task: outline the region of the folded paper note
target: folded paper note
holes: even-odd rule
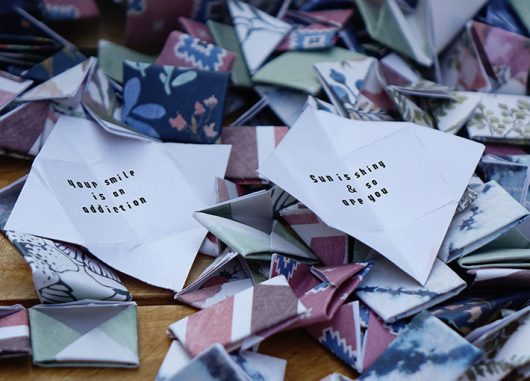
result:
[[[223,253],[214,260],[193,283],[175,295],[175,299],[180,302],[188,304],[196,308],[202,309],[207,308],[220,301],[255,285],[251,272],[247,263],[241,255],[235,252],[228,251]]]
[[[204,208],[214,202],[212,191],[216,177],[223,177],[231,147],[218,145],[188,145],[138,140],[111,135],[92,122],[84,119],[63,116],[58,121],[35,162],[5,229],[31,234],[81,245],[109,265],[151,284],[176,290],[181,289],[196,254],[207,231],[193,219],[193,212]]]
[[[279,253],[316,261],[316,257],[302,241],[275,216],[279,210],[286,206],[294,204],[295,200],[285,192],[277,187],[264,191],[259,191],[221,203],[194,213],[195,218],[212,233],[229,247],[249,259],[269,259],[272,253]]]
[[[230,71],[235,58],[235,54],[229,51],[202,40],[178,31],[174,31],[169,36],[161,53],[156,61],[157,65],[169,65],[183,67],[190,67],[203,70],[218,71]]]
[[[239,0],[229,0],[227,3],[238,37],[244,57],[250,72],[254,74],[268,57],[280,43],[290,30],[291,26],[285,22],[274,17],[250,5]]]
[[[443,261],[448,262],[457,259],[478,249],[497,238],[522,222],[530,214],[527,210],[494,181],[490,181],[477,189],[477,197],[467,209],[455,216],[450,225],[438,255]]]
[[[91,256],[84,250],[73,245],[54,241],[23,233],[8,231],[6,235],[19,251],[32,269],[33,281],[41,303],[62,303],[88,299],[98,300],[121,301],[131,300],[131,295],[114,271],[107,266]]]
[[[30,80],[23,80],[23,79],[10,74],[6,72],[0,71],[0,110],[12,101],[16,97],[29,87],[33,82]]]
[[[423,380],[434,379],[441,381],[451,381],[456,380],[476,361],[481,357],[483,353],[438,319],[426,312],[421,312],[411,322],[390,345],[386,351],[377,359],[375,363],[360,376],[358,380],[367,381],[377,380],[386,381],[410,378],[408,379]]]
[[[25,356],[29,355],[31,351],[30,346],[30,334],[27,310],[22,305],[16,305],[14,306],[0,306],[0,359],[2,359],[19,356]]]
[[[307,109],[301,116],[266,162],[260,167],[259,172],[284,189],[313,211],[328,225],[349,234],[376,250],[422,284],[426,282],[439,249],[460,199],[483,151],[482,145],[447,134],[408,123],[384,122],[355,122],[326,112]],[[452,152],[451,158],[447,158],[447,151]]]
[[[246,339],[258,336],[261,340],[267,337],[259,336],[266,332],[268,336],[273,333],[276,327],[283,328],[300,319],[307,310],[295,295],[283,276],[278,276],[239,293],[172,324],[168,328],[169,334],[180,342],[193,357],[215,343],[221,343],[229,352],[241,346]],[[257,344],[253,341],[251,345]]]
[[[56,305],[38,305],[29,309],[29,314],[31,329],[31,341],[34,365],[48,367],[81,366],[108,367],[125,367],[130,368],[139,366],[136,314],[136,302],[125,302],[121,303],[109,302],[83,301]]]
[[[148,65],[140,63],[124,62],[124,104],[122,110],[122,120],[136,130],[146,135],[168,141],[188,143],[215,143],[220,135],[224,110],[224,103],[230,74],[189,69],[181,69],[171,66]]]
[[[424,286],[422,286],[382,257],[368,273],[356,290],[356,295],[386,322],[390,323],[415,314],[434,305],[438,304],[456,295],[466,287],[466,283],[442,261],[436,259],[432,270]]]
[[[281,141],[288,131],[288,127],[278,126],[257,126],[255,127],[227,127],[223,128],[221,138],[222,143],[232,145],[232,149],[226,174],[226,177],[235,180],[251,180],[256,181],[261,179],[257,171],[258,167],[265,161],[275,148]]]

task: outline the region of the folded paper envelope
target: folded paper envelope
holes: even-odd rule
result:
[[[72,117],[62,116],[57,123],[34,163],[30,175],[4,229],[16,231],[77,244],[85,247],[97,257],[113,267],[151,284],[176,290],[181,289],[196,254],[207,231],[193,219],[192,213],[214,203],[213,189],[216,177],[223,177],[229,157],[230,147],[221,145],[200,145],[165,143],[126,138],[110,134],[91,121]]]
[[[394,122],[367,122],[353,121],[325,112],[306,109],[281,143],[264,164],[260,167],[259,172],[284,189],[313,211],[328,225],[348,233],[376,250],[422,284],[426,281],[455,210],[485,147],[474,142],[410,123]]]

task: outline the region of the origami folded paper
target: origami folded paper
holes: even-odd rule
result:
[[[482,294],[470,296],[463,295],[431,309],[432,314],[461,334],[465,335],[476,329],[501,317],[501,310],[509,308],[512,309],[519,309],[526,305],[530,299],[528,293],[523,290],[518,292],[493,293]]]
[[[367,30],[372,38],[415,60],[422,65],[430,66],[435,58],[436,54],[440,53],[457,34],[465,24],[467,20],[471,17],[485,4],[487,0],[478,0],[468,1],[463,5],[456,0],[452,0],[443,4],[430,0],[420,0],[406,10],[400,8],[401,2],[394,0],[390,0],[382,2],[376,2],[369,0],[355,0],[366,24]]]
[[[136,314],[136,302],[121,302],[84,301],[53,305],[40,304],[29,309],[29,316],[31,328],[31,342],[34,365],[49,367],[80,366],[107,367],[120,367],[133,368],[139,366]]]
[[[231,78],[232,82],[237,86],[247,87],[251,87],[252,83],[241,48],[236,32],[234,27],[210,20],[208,20],[207,25],[216,45],[234,53],[235,57],[233,64],[232,63]]]
[[[530,5],[529,3],[523,0],[510,0],[509,2],[513,10],[517,15],[526,28],[527,32],[530,33]]]
[[[15,305],[13,306],[0,306],[0,358],[4,359],[7,358],[19,356],[26,356],[31,353],[30,344],[30,335],[27,311],[22,305]]]
[[[258,353],[246,351],[230,354],[219,344],[214,344],[192,360],[178,341],[173,341],[155,380],[159,381],[195,379],[199,376],[201,380],[227,380],[233,380],[256,381],[283,381],[287,361]]]
[[[121,301],[131,300],[131,295],[114,271],[96,259],[92,258],[85,250],[69,244],[54,241],[27,234],[10,231],[6,231],[6,235],[19,251],[31,268],[35,287],[41,303],[63,303],[87,299],[98,300]]]
[[[269,156],[287,133],[289,128],[281,126],[258,126],[254,127],[246,126],[244,127],[224,127],[222,131],[221,138],[222,143],[232,145],[232,149],[226,173],[226,177],[238,182],[245,181],[263,181],[263,178],[258,174],[257,169]]]
[[[313,267],[290,258],[284,257],[274,253],[271,260],[270,278],[280,275],[285,276],[294,293],[307,308],[308,312],[303,319],[295,323],[291,328],[302,326],[307,326],[332,319],[347,297],[352,294],[367,272],[367,263],[348,264],[330,267]]]
[[[316,63],[314,66],[325,90],[333,104],[342,116],[358,120],[388,120],[389,118],[386,112],[361,93],[365,79],[372,68],[376,64],[376,60],[371,57],[362,57],[357,59],[345,61],[327,62]]]
[[[524,36],[514,33],[492,26],[474,21],[471,28],[476,43],[480,45],[479,51],[486,70],[490,76],[494,78],[498,87],[497,92],[522,95],[526,94],[527,79],[530,66],[530,39]],[[499,53],[498,46],[503,46],[502,53]]]
[[[52,20],[74,20],[86,18],[99,17],[100,13],[98,6],[95,0],[42,0],[42,11],[45,18]]]
[[[315,96],[321,90],[321,85],[315,72],[314,73],[313,65],[319,62],[337,61],[357,59],[364,56],[362,54],[349,50],[337,47],[324,51],[286,52],[268,62],[258,71],[253,75],[252,80],[257,83],[261,83],[290,88],[308,93]]]
[[[481,101],[475,112],[466,125],[468,133],[471,139],[489,142],[501,142],[526,145],[530,140],[530,97],[500,94],[483,94]]]
[[[21,75],[25,78],[43,82],[48,80],[86,61],[88,59],[84,55],[75,49],[70,47],[65,47],[40,63],[21,73]]]
[[[454,92],[455,97],[454,100],[442,100],[431,100],[429,103],[436,126],[439,130],[450,133],[455,134],[462,128],[472,115],[480,103],[482,98],[481,94],[470,92]]]
[[[6,72],[0,71],[0,110],[10,103],[12,100],[24,91],[31,85],[33,81],[29,80],[25,80],[13,75]]]
[[[164,0],[148,0],[136,1],[137,0],[127,3],[127,19],[125,31],[125,37],[126,45],[131,46],[146,46],[163,43],[166,38],[173,30],[178,29],[178,17],[187,17],[202,22],[211,19],[215,20],[220,18],[224,9],[224,2],[221,0],[180,0],[170,3]]]
[[[303,110],[307,99],[307,95],[303,93],[285,88],[272,86],[260,85],[253,88],[267,103],[267,105],[286,126],[292,126]]]
[[[507,249],[500,249],[486,250],[470,254],[463,257],[458,260],[458,264],[463,268],[467,269],[478,268],[530,268],[530,249],[505,248]]]
[[[326,49],[332,48],[334,46],[338,29],[337,27],[323,25],[319,23],[312,23],[308,25],[296,25],[287,35],[276,49],[276,50],[281,52],[286,51],[300,51]]]
[[[438,304],[458,294],[466,287],[466,283],[444,263],[438,259],[434,263],[432,270],[424,286],[420,285],[413,279],[382,257],[367,274],[355,292],[359,298],[365,303],[387,323],[393,322],[415,314],[423,310]]]
[[[200,309],[205,309],[220,301],[225,299],[255,285],[250,269],[247,263],[242,256],[235,252],[227,251],[218,256],[201,274],[194,282],[175,295],[175,299],[179,301]]]
[[[253,74],[260,68],[263,63],[279,44],[291,29],[290,25],[248,4],[238,0],[229,0],[227,4],[241,47],[249,71]]]
[[[481,160],[480,165],[485,179],[489,181],[494,180],[510,194],[515,199],[523,205],[525,205],[527,200],[530,183],[530,165],[525,163],[520,163],[501,157],[490,155],[485,155]]]
[[[259,172],[292,195],[314,212],[328,225],[352,236],[376,250],[422,284],[426,282],[437,253],[459,201],[482,153],[483,146],[461,138],[408,123],[372,122],[351,121],[326,112],[307,109],[301,116],[266,162],[259,168]],[[446,154],[448,148],[453,153],[449,160]]]
[[[174,31],[169,36],[162,51],[156,61],[156,64],[163,65],[169,65],[183,67],[189,67],[203,70],[218,71],[230,71],[235,58],[235,54],[229,51],[211,44],[207,42],[178,31]]]
[[[527,307],[487,326],[482,327],[471,333],[466,337],[477,347],[484,351],[485,356],[472,366],[465,374],[461,380],[489,380],[494,379],[498,380],[517,379],[524,379],[524,377],[518,369],[527,367],[530,362],[530,351],[528,345],[528,339],[530,336],[530,307]]]
[[[490,268],[475,268],[467,271],[467,274],[473,277],[470,287],[473,290],[478,291],[478,290],[482,291],[519,290],[528,289],[530,286],[530,269],[492,267]]]
[[[341,374],[337,373],[333,373],[319,380],[322,381],[353,381],[352,379]]]
[[[131,61],[147,63],[155,63],[156,57],[144,54],[104,39],[100,39],[98,42],[98,64],[105,74],[114,80],[119,82],[123,82],[123,61]]]
[[[279,212],[284,221],[292,228],[308,247],[312,250],[325,266],[334,266],[348,263],[350,252],[349,238],[347,234],[328,226],[314,213],[303,205],[299,203],[283,209]]]
[[[19,196],[22,188],[26,180],[27,176],[25,176],[8,185],[1,189],[0,190],[0,230],[4,231],[4,227]]]
[[[244,341],[253,345],[287,326],[291,325],[308,311],[294,294],[284,276],[278,276],[239,293],[172,324],[168,328],[169,334],[180,342],[193,357],[215,343],[219,343],[225,347],[227,351],[231,351],[241,346],[247,346]],[[245,341],[252,338],[257,340]],[[211,324],[213,320],[216,324]]]
[[[42,142],[40,138],[43,134],[46,124],[46,120],[50,110],[47,102],[30,102],[21,105],[13,109],[0,117],[0,148],[15,152],[22,154],[36,155],[40,150]]]
[[[19,101],[29,101],[52,100],[59,102],[67,106],[74,106],[78,104],[82,95],[82,86],[86,79],[88,74],[92,69],[96,63],[96,59],[92,57],[87,60],[55,76],[43,83],[31,89],[18,98]]]
[[[215,44],[213,37],[210,32],[207,25],[205,23],[199,22],[189,18],[184,17],[180,17],[178,20],[184,32],[198,39],[210,44]]]
[[[5,229],[81,245],[107,264],[151,284],[179,291],[207,231],[192,218],[193,211],[202,209],[213,202],[212,191],[216,177],[223,177],[231,147],[218,145],[191,145],[163,143],[121,137],[109,134],[88,120],[62,116],[57,123],[36,160]]]
[[[296,201],[285,192],[276,187],[265,191],[259,191],[221,203],[194,213],[194,217],[215,236],[229,247],[248,259],[258,259],[269,260],[271,253],[279,253],[298,257],[313,261],[317,260],[316,256],[310,250],[294,233],[274,217],[283,207],[291,205]]]
[[[494,80],[488,76],[480,55],[472,33],[472,23],[468,23],[460,35],[440,57],[440,67],[442,79],[442,83],[457,90],[472,91],[491,92],[494,86]]]
[[[390,345],[386,351],[377,359],[375,363],[360,376],[358,380],[392,380],[406,378],[421,380],[434,379],[442,381],[450,381],[458,379],[469,367],[481,357],[482,352],[467,341],[435,317],[426,312],[421,312],[411,322]]]
[[[521,24],[509,3],[509,1],[497,0],[490,0],[487,4],[479,13],[475,19],[483,23],[500,28],[504,30],[522,35],[526,34],[525,28]]]
[[[227,90],[229,74],[188,69],[180,69],[170,66],[147,65],[135,63],[124,62],[124,103],[122,111],[122,120],[136,130],[146,135],[169,141],[192,143],[214,143],[218,140],[221,131],[225,97]]]
[[[520,224],[529,214],[527,210],[494,181],[490,181],[477,189],[477,197],[468,208],[453,218],[438,254],[439,258],[446,262],[453,261],[478,249]]]

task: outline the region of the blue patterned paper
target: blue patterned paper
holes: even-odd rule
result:
[[[450,328],[433,316],[426,312],[418,314],[381,356],[377,359],[375,363],[363,373],[359,379],[364,381],[409,380],[423,380],[452,381],[456,380],[476,361],[481,357],[482,352],[472,345]]]
[[[189,143],[215,143],[219,138],[222,125],[225,98],[229,79],[229,73],[202,71],[191,69],[181,69],[171,66],[148,65],[126,61],[124,65],[124,80],[122,121],[138,132],[167,141]]]
[[[53,77],[58,75],[67,70],[87,60],[87,59],[83,54],[76,50],[72,50],[67,48],[64,48],[42,62],[34,66],[26,72],[20,75],[25,78],[43,82],[48,80]]]

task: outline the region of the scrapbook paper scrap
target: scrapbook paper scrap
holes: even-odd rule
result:
[[[314,213],[303,205],[299,203],[283,209],[279,213],[286,222],[298,235],[303,241],[315,254],[322,262],[326,266],[334,266],[348,263],[350,251],[350,240],[347,234],[328,226]]]
[[[161,52],[156,61],[157,65],[167,65],[183,67],[189,67],[202,70],[215,71],[230,71],[235,58],[235,54],[229,51],[184,33],[177,31],[173,31],[169,36]]]
[[[303,93],[284,88],[273,86],[260,85],[254,86],[254,90],[264,99],[266,99],[268,107],[271,109],[286,126],[291,126],[298,118],[302,111],[307,100],[307,95]]]
[[[455,216],[451,222],[437,256],[445,262],[450,262],[468,254],[478,249],[507,232],[522,222],[530,213],[493,180],[476,189],[478,197],[468,208]]]
[[[147,63],[155,63],[156,57],[144,54],[107,40],[101,39],[98,42],[98,63],[103,72],[112,79],[120,83],[123,82],[123,61],[131,61]]]
[[[58,242],[19,232],[7,231],[6,236],[22,255],[31,268],[34,284],[41,303],[63,303],[87,299],[117,301],[127,301],[133,298],[116,273],[106,265],[93,258],[83,249],[70,244]]]
[[[69,47],[65,47],[53,55],[28,70],[21,73],[22,77],[38,81],[43,82],[48,80],[87,60],[85,56],[74,48]]]
[[[69,106],[75,106],[81,100],[82,90],[82,86],[88,74],[92,69],[96,63],[96,59],[92,57],[87,60],[69,69],[24,93],[24,94],[17,99],[22,102],[33,101],[52,100],[63,103]]]
[[[232,67],[231,74],[231,79],[235,86],[252,87],[252,82],[239,42],[236,32],[234,27],[210,20],[208,20],[207,25],[216,45],[234,53],[235,57]]]
[[[136,312],[137,308],[135,302],[121,302],[84,301],[53,305],[40,304],[29,309],[29,315],[31,330],[31,341],[33,360],[34,365],[46,367],[83,366],[102,367],[117,367],[134,368],[139,366]]]
[[[199,276],[194,282],[175,295],[176,300],[190,305],[196,308],[203,309],[207,308],[218,302],[227,298],[255,285],[250,268],[242,256],[236,252],[226,251],[216,258]]]
[[[49,104],[46,102],[27,102],[0,116],[0,148],[22,154],[27,154],[36,155],[40,147],[40,138],[43,134],[45,130],[46,122],[49,112]]]
[[[26,80],[3,71],[0,71],[0,110],[10,103],[10,102],[29,87],[34,81]]]
[[[471,28],[477,44],[480,44],[480,49],[485,67],[495,78],[499,87],[496,91],[500,93],[524,95],[526,94],[528,72],[530,68],[530,38],[493,26],[474,21]],[[502,54],[499,50],[499,46],[502,46]]]
[[[206,208],[194,213],[195,219],[230,248],[239,253],[248,259],[260,259],[269,260],[272,253],[279,253],[316,261],[316,257],[306,245],[276,217],[279,210],[296,202],[288,193],[275,187],[268,190],[259,191]]]
[[[287,135],[265,163],[259,168],[259,172],[296,198],[314,212],[328,225],[350,235],[376,250],[404,271],[422,284],[426,282],[439,248],[446,233],[456,208],[483,151],[484,147],[471,141],[409,123],[352,121],[326,112],[306,109]],[[446,157],[449,149],[452,153],[451,158]]]
[[[224,111],[225,97],[227,93],[229,74],[191,69],[180,69],[170,66],[147,65],[140,63],[124,62],[124,102],[122,110],[122,121],[140,133],[166,141],[189,143],[215,143],[220,136]]]
[[[479,141],[505,143],[527,145],[530,139],[530,97],[502,94],[482,94],[481,102],[476,109],[466,126],[470,138]]]
[[[495,84],[493,79],[488,76],[480,55],[471,30],[471,23],[468,23],[460,35],[448,48],[440,57],[440,66],[442,83],[456,90],[463,91],[475,91],[488,93],[492,91]]]
[[[524,291],[510,291],[501,293],[492,293],[469,295],[463,295],[456,298],[431,309],[431,313],[462,335],[468,334],[473,330],[477,329],[501,317],[501,311],[507,309],[517,310],[525,306],[529,301],[528,293]]]
[[[391,323],[413,315],[432,306],[440,303],[460,293],[466,286],[466,282],[462,279],[444,263],[437,258],[426,283],[422,286],[387,260],[380,257],[355,291],[356,295],[380,317],[387,323]]]
[[[364,56],[359,53],[338,47],[323,51],[292,51],[284,53],[273,59],[261,67],[261,69],[254,74],[252,78],[253,82],[285,87],[315,95],[321,90],[321,85],[314,70],[313,65],[319,62],[338,61],[356,59]]]
[[[198,39],[210,44],[215,44],[214,40],[209,30],[207,25],[201,22],[188,18],[184,17],[180,17],[178,20],[184,32]]]
[[[193,357],[215,343],[219,343],[225,347],[227,351],[231,351],[241,346],[246,339],[258,336],[260,341],[265,338],[262,334],[266,332],[267,336],[286,325],[290,325],[308,311],[295,295],[283,276],[279,276],[256,285],[209,307],[174,323],[168,327],[169,334],[180,342]]]
[[[375,363],[360,376],[358,380],[377,380],[381,381],[405,378],[420,380],[435,379],[441,381],[452,381],[457,379],[474,363],[481,357],[483,353],[438,319],[426,312],[421,312],[411,322],[390,345],[386,351],[378,358]]]
[[[289,24],[266,13],[248,4],[238,0],[229,0],[227,4],[240,44],[249,71],[253,74],[260,68],[263,63],[279,44],[291,29]]]
[[[223,177],[231,147],[220,145],[190,145],[139,140],[111,135],[94,123],[84,119],[61,116],[37,158],[5,229],[63,241],[83,246],[102,261],[115,268],[150,284],[180,291],[206,233],[205,229],[193,219],[192,213],[214,203],[212,191],[216,177]]]
[[[481,381],[495,379],[517,379],[518,368],[527,367],[530,362],[530,351],[528,345],[528,339],[530,336],[530,307],[526,308],[498,321],[492,323],[488,326],[482,327],[475,332],[470,333],[467,337],[477,347],[485,352],[485,356],[472,366],[461,379],[465,381],[472,380]]]
[[[21,305],[16,305],[12,306],[0,306],[0,358],[2,359],[21,356],[26,356],[31,353],[29,324],[27,310]]]
[[[264,180],[257,171],[259,166],[266,160],[290,129],[283,126],[258,126],[254,127],[246,126],[242,127],[224,127],[222,131],[221,138],[222,143],[232,145],[232,149],[226,173],[226,177],[235,181],[239,181],[243,180],[248,181]]]

